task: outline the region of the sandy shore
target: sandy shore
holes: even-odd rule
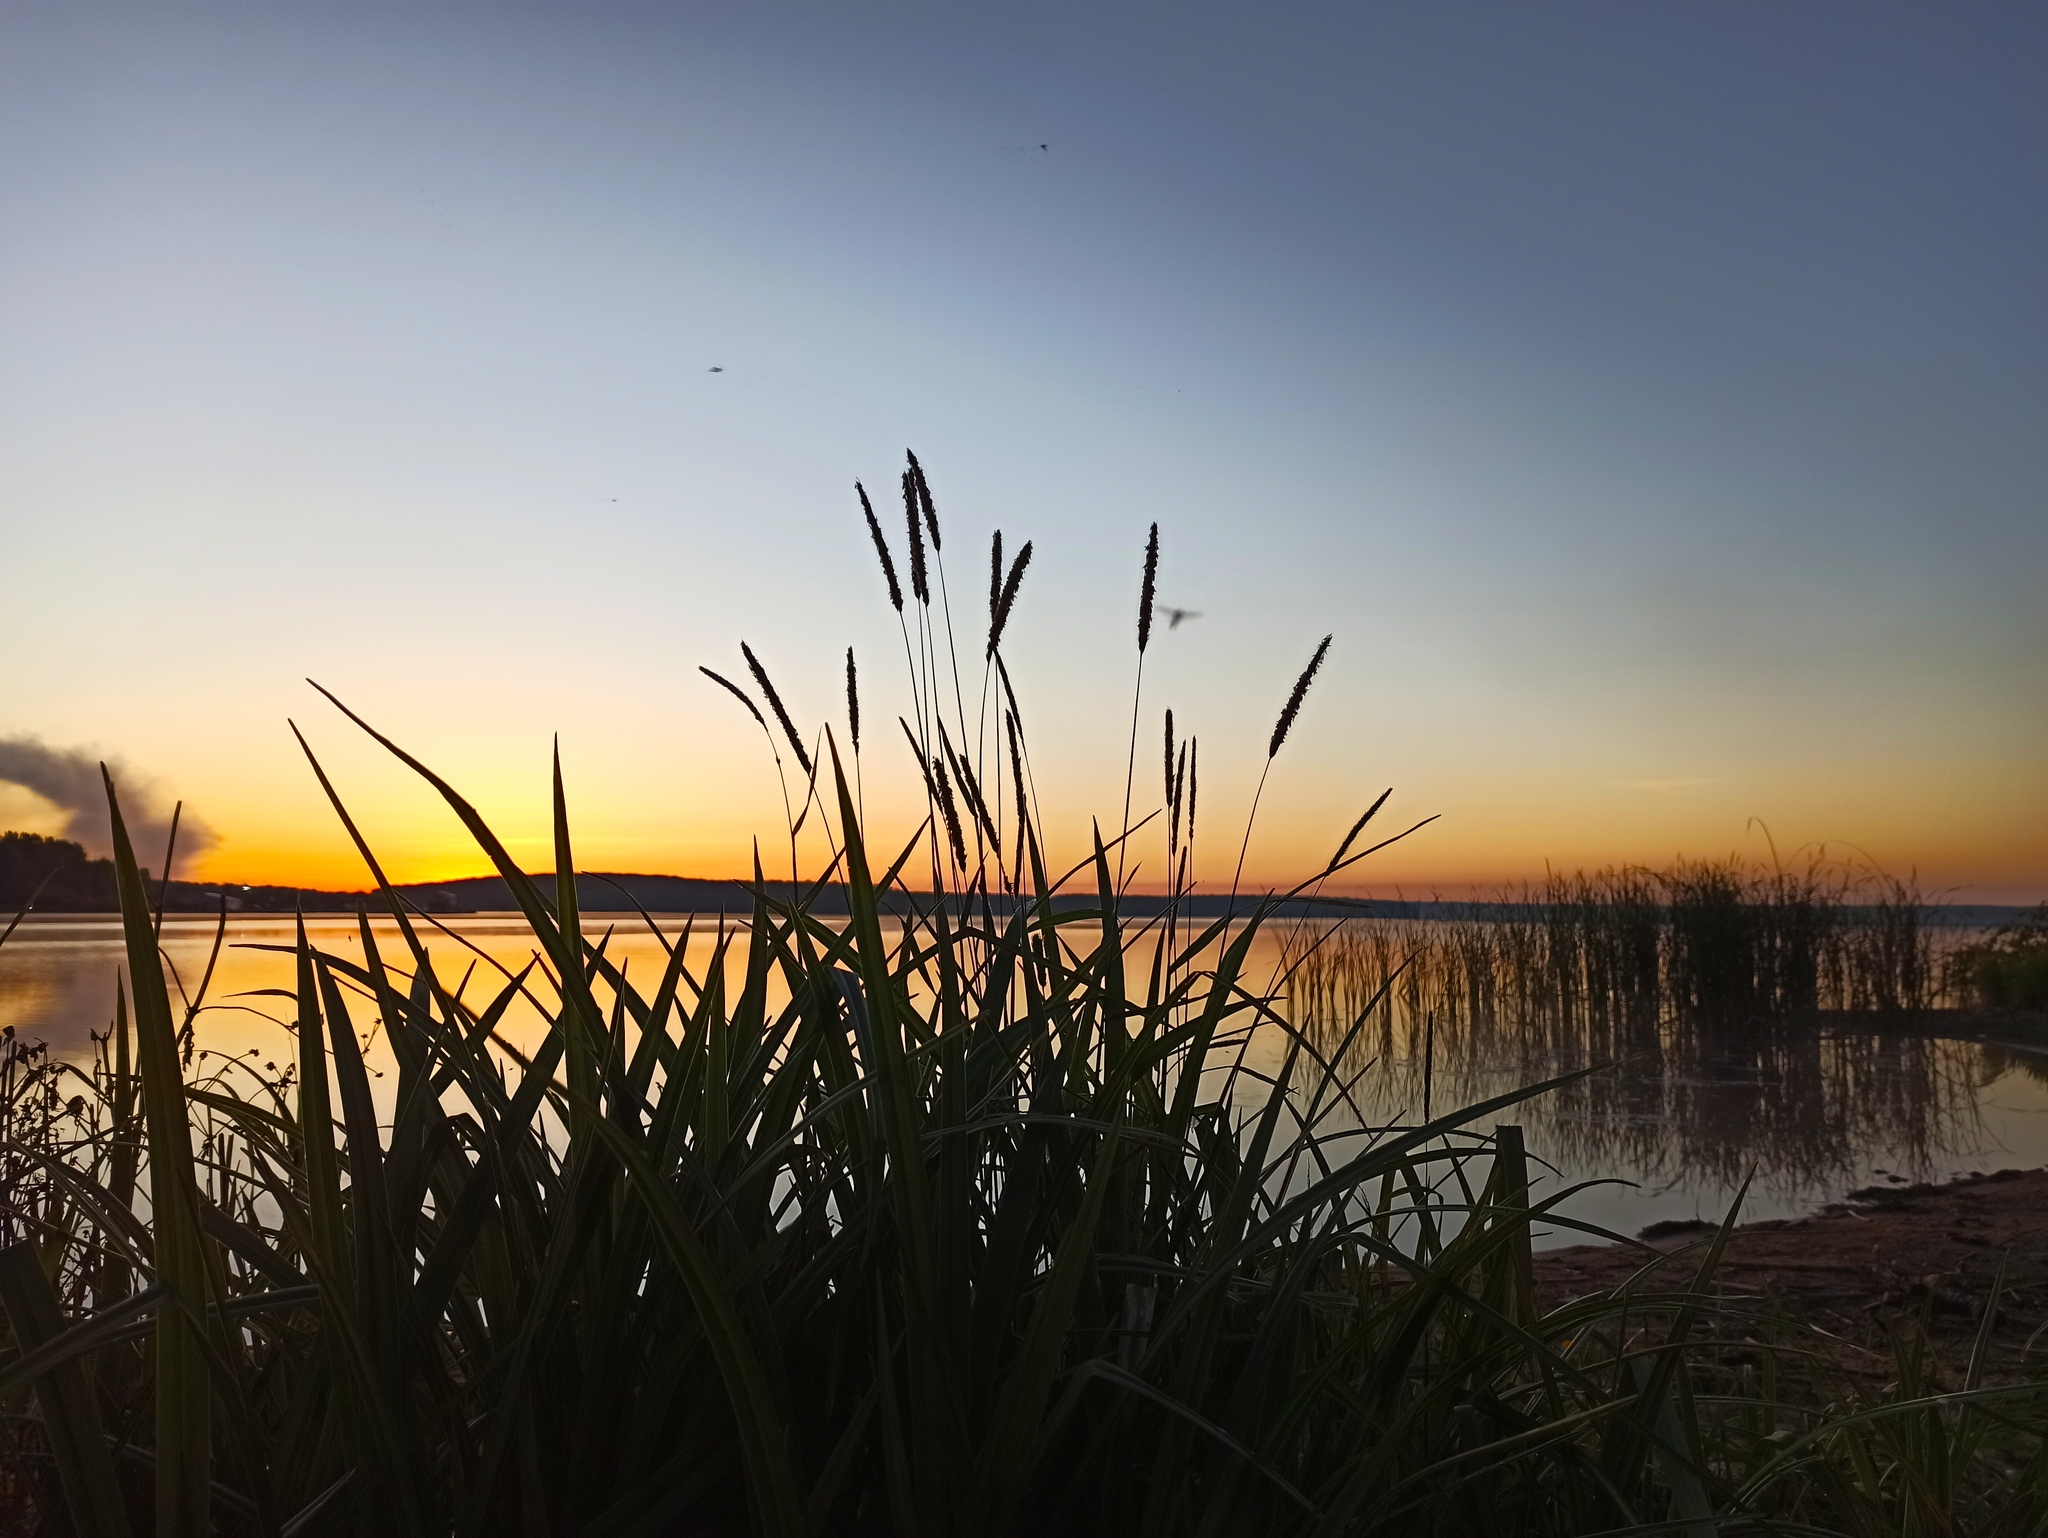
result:
[[[1924,1317],[1943,1363],[1954,1366],[1966,1358],[2002,1267],[1993,1359],[2000,1374],[2039,1364],[2044,1342],[2027,1342],[2048,1320],[2048,1170],[2007,1170],[1946,1185],[1866,1189],[1816,1215],[1744,1226],[1731,1237],[1715,1283],[1723,1296],[1769,1301],[1797,1320],[1824,1330],[1844,1346],[1842,1367],[1876,1374],[1888,1370],[1890,1336],[1900,1321]],[[1641,1245],[1583,1246],[1540,1253],[1535,1259],[1539,1292],[1546,1306],[1628,1285],[1661,1292],[1690,1282],[1712,1232],[1691,1226]]]

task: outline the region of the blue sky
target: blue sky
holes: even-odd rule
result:
[[[1320,635],[1338,640],[1262,818],[1253,866],[1272,880],[1313,862],[1379,787],[1445,820],[1366,878],[1411,889],[1673,854],[1763,853],[1752,817],[1787,847],[1824,839],[1979,896],[2048,896],[2047,609],[2046,20],[2017,6],[730,7],[0,6],[0,517],[11,575],[0,733],[114,754],[211,824],[213,874],[340,881],[348,866],[282,723],[294,715],[341,764],[401,867],[421,876],[475,868],[437,809],[350,740],[300,678],[319,677],[467,786],[517,840],[543,832],[546,747],[559,730],[592,865],[727,872],[779,814],[751,727],[695,673],[755,645],[808,725],[836,716],[842,649],[857,647],[881,696],[897,643],[850,489],[857,475],[892,502],[905,444],[926,461],[947,527],[958,621],[978,638],[989,528],[1038,549],[1010,648],[1065,839],[1121,796],[1137,564],[1148,522],[1163,527],[1162,596],[1203,616],[1162,638],[1148,662],[1146,739],[1165,704],[1202,735],[1218,827],[1242,820],[1274,710]],[[61,808],[0,788],[0,822],[58,828]]]

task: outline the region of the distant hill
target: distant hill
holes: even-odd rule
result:
[[[586,914],[630,912],[637,908],[652,913],[741,913],[752,908],[752,895],[746,882],[632,873],[582,873],[577,877],[577,906]],[[279,887],[238,887],[174,882],[166,906],[173,911],[216,912],[224,893],[232,911],[277,912],[354,912],[360,904],[379,911],[382,899],[373,892],[325,892]],[[412,905],[428,913],[464,914],[515,910],[517,905],[505,880],[496,876],[398,886],[396,890]],[[817,895],[813,910],[826,916],[846,913],[845,888],[835,882]],[[1140,918],[1164,912],[1164,898],[1133,894],[1122,905],[1125,916]],[[1199,896],[1181,910],[1193,916],[1220,916],[1230,904],[1226,894]],[[1297,902],[1283,910],[1291,914],[1317,913],[1330,916],[1359,912],[1358,906],[1341,902],[1310,905]],[[1093,906],[1092,886],[1061,896],[1055,905],[1066,909]],[[1414,915],[1423,904],[1375,903],[1366,906],[1385,916]],[[554,874],[532,873],[545,895],[552,901]],[[792,889],[787,881],[766,883],[771,894],[786,901]],[[885,908],[900,909],[905,901],[899,892],[886,901]],[[1237,911],[1248,912],[1257,896],[1240,897]]]
[[[89,858],[80,844],[26,833],[0,832],[0,924],[23,906],[44,876],[54,872],[35,907],[40,913],[118,911],[111,860]],[[577,901],[582,912],[739,913],[751,909],[752,898],[746,883],[639,873],[583,873],[577,877]],[[372,890],[334,891],[291,887],[172,881],[164,900],[168,912],[215,913],[225,897],[230,911],[268,913],[355,913],[360,906],[382,912],[383,899]],[[1279,911],[1286,916],[1494,920],[1538,917],[1541,906],[1484,901],[1335,900],[1286,902]],[[493,876],[401,885],[396,890],[414,907],[427,913],[458,914],[514,911],[517,906],[504,879]],[[1983,905],[1950,905],[1941,908],[1940,921],[1961,927],[1988,928],[2018,920],[2025,908]],[[1182,902],[1181,913],[1193,918],[1214,918],[1230,910],[1231,900],[1226,893],[1204,893]],[[1121,905],[1126,918],[1140,919],[1161,913],[1166,903],[1157,896],[1131,895]],[[814,911],[827,916],[846,912],[844,887],[834,883],[818,896]],[[1072,890],[1056,903],[1065,910],[1093,905],[1091,887]],[[532,876],[552,901],[555,876],[547,871]],[[1236,912],[1247,913],[1261,894],[1249,893],[1236,900]],[[790,883],[768,882],[772,895],[787,900]],[[897,893],[886,906],[900,910],[904,900]]]
[[[110,860],[89,860],[81,845],[12,832],[0,838],[0,909],[19,910],[47,870],[60,871],[35,905],[38,913],[119,911]],[[578,906],[586,913],[686,913],[746,912],[753,905],[749,887],[740,880],[712,880],[640,873],[582,873],[577,878]],[[215,913],[224,899],[230,912],[277,913],[355,913],[360,907],[381,912],[384,900],[372,890],[327,890],[282,886],[172,881],[163,900],[167,912]],[[493,876],[399,885],[396,890],[411,906],[434,915],[514,911],[517,905],[504,879]],[[1341,902],[1287,904],[1284,913],[1335,916],[1369,911],[1384,916],[1424,916],[1424,910],[1445,905],[1379,902],[1364,905]],[[1202,895],[1182,905],[1189,916],[1219,916],[1230,906],[1226,894]],[[834,883],[816,897],[815,911],[828,916],[846,912],[844,886]],[[1140,918],[1163,912],[1163,898],[1134,894],[1122,906],[1127,917]],[[1084,887],[1059,898],[1056,905],[1065,909],[1092,906],[1093,890]],[[532,874],[551,901],[555,882],[552,871]],[[792,892],[789,881],[767,883],[772,895],[786,900]],[[1249,894],[1238,902],[1238,912],[1247,911],[1257,899]],[[885,906],[899,909],[905,900],[896,893]]]
[[[112,861],[91,858],[77,842],[10,830],[0,834],[0,909],[10,916],[34,898],[37,912],[117,912],[119,907]],[[579,905],[589,912],[630,911],[636,906],[664,912],[739,910],[752,904],[742,883],[639,874],[587,874],[578,877]],[[232,912],[354,912],[360,904],[381,909],[382,899],[370,890],[337,891],[281,886],[172,881],[163,902],[170,912],[216,912],[224,895]],[[488,877],[403,885],[397,889],[410,903],[427,912],[466,913],[512,910],[517,906],[502,878]],[[552,896],[553,874],[538,876]]]
[[[584,873],[577,877],[578,905],[585,912],[632,911],[636,906],[651,912],[712,912],[750,908],[753,901],[743,883],[630,873]],[[216,911],[224,894],[231,911],[276,912],[354,912],[360,904],[382,909],[382,897],[373,891],[325,891],[290,887],[174,882],[165,906],[175,911]],[[495,876],[398,885],[395,890],[415,907],[425,912],[462,914],[516,910],[517,905],[504,879]],[[555,875],[548,872],[533,875],[552,901]],[[785,881],[775,889],[786,897],[790,885]]]

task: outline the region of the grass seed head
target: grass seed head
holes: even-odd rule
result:
[[[1172,800],[1174,776],[1174,726],[1172,709],[1168,708],[1164,716],[1164,746],[1163,773],[1164,795],[1168,801]]]
[[[741,642],[743,656],[754,678],[762,689],[774,714],[782,727],[800,765],[807,777],[813,773],[813,767],[808,753],[797,730],[767,672],[747,643]]]
[[[1018,553],[1005,580],[992,620],[987,651],[989,656],[995,655],[1010,617],[1022,578],[1032,559],[1033,543],[1027,540]]]
[[[855,752],[860,752],[860,717],[855,658],[853,649],[848,647],[846,657],[846,678],[848,717],[851,743]]]
[[[765,719],[748,694],[741,688],[730,680],[710,668],[700,666],[700,672],[724,688],[740,701],[750,714],[763,729],[767,729]]]
[[[1342,863],[1346,854],[1368,823],[1391,795],[1391,787],[1388,787],[1368,808],[1354,824],[1329,862],[1329,868],[1333,870]]]
[[[1288,700],[1277,721],[1269,742],[1269,760],[1276,756],[1291,730],[1309,687],[1324,661],[1333,637],[1326,634],[1310,661],[1296,681]]]
[[[956,864],[964,869],[967,861],[963,835],[955,798],[943,761],[935,756],[931,761],[931,769],[943,819]]]
[[[892,556],[878,520],[862,484],[856,480],[856,488],[885,578],[892,607],[900,614],[905,606]]]
[[[910,548],[910,567],[912,591],[917,601],[928,607],[930,600],[923,532],[913,479],[909,471],[905,471],[901,480]]]
[[[934,504],[925,475],[914,453],[906,450],[910,474],[926,527],[935,553],[943,548]]]
[[[1159,543],[1158,525],[1155,521],[1150,527],[1145,558],[1138,619],[1138,649],[1141,655],[1147,650],[1151,632],[1155,601]]]

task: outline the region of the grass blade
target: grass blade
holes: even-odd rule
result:
[[[89,1378],[76,1354],[43,1366],[33,1379],[44,1428],[74,1524],[81,1538],[126,1538],[131,1529]],[[65,1341],[60,1301],[33,1246],[25,1242],[0,1250],[0,1299],[18,1344],[27,1352],[49,1347]]]
[[[156,1441],[154,1450],[157,1538],[200,1538],[211,1528],[212,1402],[205,1348],[194,1319],[214,1300],[199,1219],[199,1197],[173,1017],[157,949],[151,903],[125,827],[113,780],[102,766],[108,800],[116,877],[133,996],[136,1039],[148,1148],[155,1273],[187,1307],[159,1312],[155,1346]]]

